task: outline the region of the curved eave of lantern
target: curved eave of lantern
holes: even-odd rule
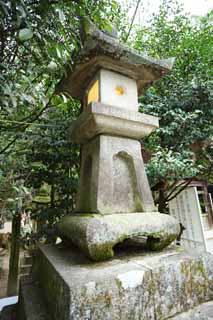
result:
[[[67,70],[66,76],[61,80],[56,89],[56,93],[66,93],[75,98],[82,100],[85,93],[85,90],[98,71],[102,68],[110,70],[121,74],[136,80],[138,88],[138,94],[141,95],[145,89],[153,84],[153,82],[159,79],[170,71],[174,63],[174,58],[164,59],[161,60],[152,58],[144,54],[140,54],[136,51],[125,46],[119,43],[117,39],[110,36],[99,30],[94,24],[90,23],[90,25],[87,29],[84,36],[83,48],[81,50],[75,57],[73,65],[73,70]]]

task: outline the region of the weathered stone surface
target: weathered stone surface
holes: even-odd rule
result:
[[[19,296],[19,302],[17,307],[16,308],[16,317],[13,319],[20,320],[51,320],[52,318],[48,313],[48,309],[45,304],[44,298],[42,295],[41,288],[39,285],[38,281],[37,281],[30,276],[24,276],[26,277],[21,277],[20,281]]]
[[[197,307],[196,307],[189,311],[172,318],[171,320],[213,320],[213,302],[211,301],[212,302],[207,302],[202,304]]]
[[[77,199],[77,212],[96,213],[107,214],[118,213],[141,212],[151,212],[156,210],[146,174],[141,153],[141,146],[138,141],[130,139],[118,137],[100,135],[91,141],[83,145],[82,150],[82,159],[80,177],[80,181]]]
[[[73,122],[70,131],[71,140],[77,143],[84,143],[90,140],[96,136],[102,134],[109,134],[124,137],[136,139],[138,140],[148,135],[153,131],[159,126],[159,122],[158,118],[153,116],[137,112],[135,112],[99,103],[94,102],[84,110],[80,115],[77,120]]]
[[[57,92],[65,92],[76,98],[83,99],[87,87],[94,75],[102,68],[117,72],[136,80],[139,94],[147,87],[151,85],[156,80],[160,78],[169,71],[170,71],[173,65],[174,59],[170,59],[158,60],[150,57],[145,54],[141,54],[119,43],[118,40],[110,36],[99,30],[96,26],[91,23],[87,22],[83,42],[83,47],[79,53],[78,52],[72,70],[68,71],[66,76],[59,84],[57,88]]]
[[[82,100],[85,110],[74,124],[71,130],[71,136],[74,141],[82,143],[82,157],[79,187],[75,212],[87,213],[83,215],[72,215],[64,218],[58,223],[57,228],[60,235],[70,240],[92,259],[96,261],[106,260],[113,256],[113,247],[124,240],[133,238],[138,243],[137,236],[148,236],[147,245],[154,250],[163,248],[172,242],[177,236],[179,232],[179,225],[176,220],[166,215],[152,213],[156,210],[146,174],[141,153],[141,145],[137,140],[151,133],[158,125],[158,118],[137,113],[138,105],[138,92],[171,69],[173,61],[169,60],[157,60],[141,55],[120,44],[114,36],[108,35],[99,30],[95,25],[86,20],[83,37],[83,46],[77,57],[73,70],[68,73],[67,79],[62,80],[59,90],[66,91],[73,96]],[[91,103],[94,101],[104,102],[99,104]],[[95,216],[95,212],[101,214]],[[143,216],[139,213],[144,212]]]
[[[168,215],[154,212],[155,213],[133,213],[129,214],[95,215],[84,215],[77,214],[63,217],[57,225],[58,234],[63,238],[68,239],[77,246],[90,258],[95,261],[106,260],[114,256],[113,248],[116,244],[121,243],[126,239],[131,239],[132,237],[136,241],[135,237],[144,236],[148,237],[147,246],[154,250],[162,249],[173,241],[177,236],[179,232],[179,224],[175,219]]]
[[[208,289],[213,275],[213,256],[209,254],[201,254],[194,252],[179,252],[174,249],[166,250],[160,253],[150,254],[143,252],[135,254],[130,252],[125,254],[120,253],[114,260],[94,264],[73,248],[67,249],[60,245],[56,246],[41,246],[36,259],[35,274],[40,284],[51,318],[55,320],[151,320],[164,320],[174,316],[178,313],[186,311],[200,303],[213,299],[212,291]]]

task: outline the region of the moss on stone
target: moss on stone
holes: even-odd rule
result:
[[[131,239],[131,236],[127,235],[122,235],[117,241],[100,244],[92,245],[88,248],[84,248],[84,252],[94,261],[98,262],[107,260],[113,257],[114,256],[114,252],[113,250],[114,246],[118,244],[123,242],[124,240]],[[147,244],[147,248],[153,251],[158,251],[163,249],[176,239],[176,235],[171,235],[163,238],[161,233],[153,233],[153,235],[148,234],[144,233],[140,233],[142,234],[138,234],[138,236],[148,236]]]
[[[207,277],[206,270],[202,260],[199,260],[197,266],[199,271],[206,277]]]
[[[60,237],[70,239],[70,242],[79,247],[91,260],[99,262],[111,259],[114,255],[113,250],[114,246],[128,239],[140,237],[148,237],[147,247],[152,250],[162,250],[174,240],[178,233],[179,224],[170,216],[157,213],[139,213],[123,214],[103,215],[91,213],[80,213],[64,217],[56,226],[59,235]],[[158,227],[159,223],[163,227]]]
[[[163,238],[158,234],[152,234],[154,235],[149,235],[147,241],[147,245],[148,249],[155,251],[158,251],[164,249],[166,247],[176,239],[176,235],[168,235],[168,236]]]
[[[138,213],[139,212],[143,211],[143,209],[142,205],[141,200],[137,194],[134,200],[135,202],[135,209]]]
[[[106,244],[94,245],[93,245],[89,248],[88,249],[89,257],[93,260],[98,262],[99,261],[104,261],[109,259],[113,257],[114,253],[112,247],[114,246],[110,243],[104,243]]]

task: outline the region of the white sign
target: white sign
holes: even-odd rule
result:
[[[169,208],[170,214],[174,217],[186,228],[183,232],[181,238],[181,245],[186,248],[195,248],[199,249],[203,251],[207,251],[206,241],[205,239],[204,230],[202,222],[201,211],[200,205],[196,188],[194,187],[188,187],[179,194],[176,198],[169,202]]]

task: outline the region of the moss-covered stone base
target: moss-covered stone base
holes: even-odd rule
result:
[[[48,314],[52,320],[162,320],[169,319],[202,303],[213,299],[213,256],[209,254],[179,252],[175,249],[165,250],[160,253],[149,253],[145,252],[140,254],[117,255],[115,259],[105,262],[93,263],[73,247],[68,249],[61,246],[45,246],[41,247],[35,259],[34,272],[34,281],[40,284],[42,294],[41,298],[48,310]],[[25,301],[20,301],[25,309],[33,304],[32,299],[26,294],[21,294]],[[20,290],[25,290],[23,286],[22,282]],[[26,316],[26,320],[33,319]]]
[[[137,241],[137,237],[147,237],[147,245],[152,251],[161,250],[170,244],[176,238],[179,233],[179,223],[172,217],[168,215],[155,212],[149,213],[142,212],[144,213],[131,213],[106,215],[94,214],[74,214],[64,217],[57,225],[58,235],[80,248],[88,257],[94,261],[103,261],[112,258],[114,255],[113,247],[117,244],[121,243],[125,240],[133,238],[136,243]]]

